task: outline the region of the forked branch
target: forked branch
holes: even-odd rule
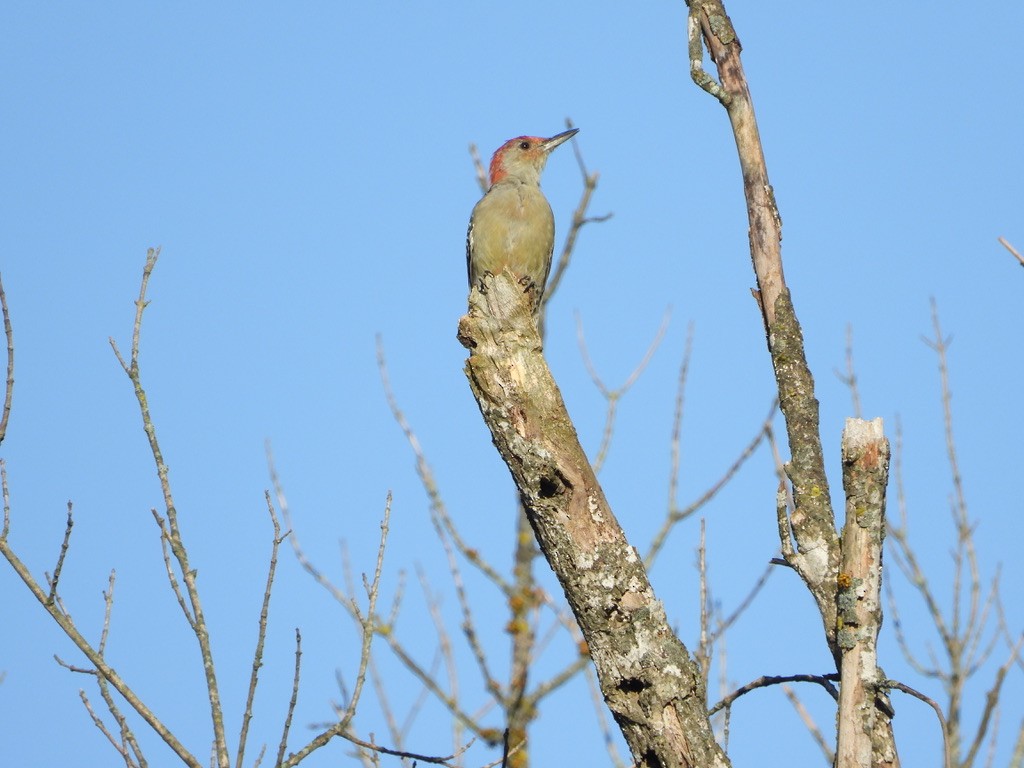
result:
[[[888,447],[883,462],[879,457],[884,441],[880,422],[849,421],[848,438],[864,432],[864,440],[854,439],[852,445],[857,456],[862,442],[871,442],[877,464],[886,468],[876,479],[882,486],[871,491],[872,539],[859,547],[838,536],[823,457],[818,404],[814,392],[814,382],[806,358],[802,332],[784,276],[781,253],[781,219],[769,177],[749,87],[740,57],[742,47],[721,0],[687,0],[690,67],[693,80],[725,106],[737,148],[748,215],[750,253],[757,284],[754,294],[760,308],[786,426],[791,458],[784,471],[792,486],[793,512],[788,515],[785,488],[780,486],[777,503],[781,547],[785,561],[799,573],[817,603],[828,645],[843,675],[838,765],[898,765],[889,717],[892,711],[875,694],[880,675],[873,643],[881,617],[875,589],[881,579],[881,535],[884,531],[884,483],[887,477]],[[850,485],[847,471],[847,530],[862,530],[861,507],[850,505],[861,490]],[[718,81],[704,70],[704,43],[718,71]],[[858,727],[870,737],[852,742],[848,738]],[[852,639],[844,621],[858,621]],[[851,614],[846,603],[852,599],[857,610]],[[844,442],[844,461],[851,456]]]

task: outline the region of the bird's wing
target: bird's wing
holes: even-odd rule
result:
[[[473,220],[471,219],[468,226],[466,240],[466,257],[467,279],[471,290],[472,288],[472,259],[473,237]]]

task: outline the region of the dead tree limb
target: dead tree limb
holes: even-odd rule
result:
[[[846,496],[846,519],[843,534],[843,559],[839,578],[838,609],[839,623],[838,640],[842,653],[837,749],[837,765],[893,765],[898,764],[888,725],[892,710],[882,685],[884,677],[878,666],[877,640],[882,620],[881,598],[882,555],[885,532],[885,498],[890,456],[889,444],[883,434],[882,419],[866,420],[847,418],[842,441],[843,479]]]
[[[691,75],[695,83],[718,100],[726,110],[737,147],[748,214],[750,253],[757,283],[754,294],[760,308],[786,426],[791,459],[784,467],[793,491],[793,513],[787,517],[784,502],[779,504],[779,527],[783,556],[802,578],[818,605],[826,640],[840,671],[854,663],[849,654],[872,668],[860,670],[860,687],[843,676],[839,723],[871,708],[871,728],[867,754],[858,747],[838,756],[837,766],[898,766],[890,720],[891,710],[866,682],[882,679],[871,638],[871,653],[863,653],[868,631],[852,643],[839,642],[841,627],[839,601],[847,597],[846,566],[855,561],[868,568],[860,549],[844,550],[850,543],[838,537],[823,457],[818,404],[804,348],[802,332],[783,273],[781,250],[781,218],[769,178],[750,91],[741,60],[742,46],[721,0],[688,0],[688,46]],[[861,527],[859,489],[850,486],[847,475],[847,526]],[[886,443],[884,468],[878,478],[876,520],[884,532],[884,484],[887,479],[888,451]],[[869,565],[877,570],[868,579],[875,587],[881,580],[880,533],[877,557]],[[718,81],[703,68],[705,44],[718,73]],[[885,443],[880,422],[857,422],[861,425],[877,424],[876,446]],[[872,618],[874,634],[881,619],[880,608]],[[864,605],[859,603],[857,621],[866,621]],[[849,454],[844,446],[844,463]]]
[[[542,353],[540,339],[521,287],[509,273],[484,280],[485,293],[475,288],[470,295],[470,311],[460,322],[459,339],[471,352],[464,371],[498,451],[508,465],[540,547],[563,588],[588,645],[603,694],[628,743],[636,765],[669,768],[727,766],[729,762],[714,739],[705,708],[706,699],[701,675],[685,646],[670,629],[662,604],[656,599],[639,554],[625,539],[582,448]]]
[[[819,408],[814,392],[814,382],[806,360],[802,332],[785,282],[781,254],[781,219],[769,179],[750,92],[740,57],[742,47],[722,4],[716,0],[691,0],[689,19],[689,52],[693,79],[725,106],[736,142],[748,212],[751,257],[758,286],[755,296],[761,310],[777,383],[792,458],[785,468],[793,487],[795,512],[789,519],[790,532],[797,544],[796,551],[787,553],[786,558],[804,580],[820,609],[826,638],[838,668],[840,654],[836,642],[835,581],[839,571],[840,551],[819,432]],[[720,85],[703,70],[703,38],[721,79]]]

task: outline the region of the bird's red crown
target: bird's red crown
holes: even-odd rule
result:
[[[506,153],[511,150],[516,149],[527,151],[540,145],[545,139],[533,136],[520,136],[508,140],[496,150],[492,157],[489,168],[490,184],[496,184],[508,174],[503,161]],[[524,143],[529,146],[520,146]]]

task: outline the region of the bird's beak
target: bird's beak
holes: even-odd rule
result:
[[[579,130],[578,128],[572,128],[572,129],[565,131],[543,141],[541,147],[545,153],[548,153],[561,144],[573,137]]]

